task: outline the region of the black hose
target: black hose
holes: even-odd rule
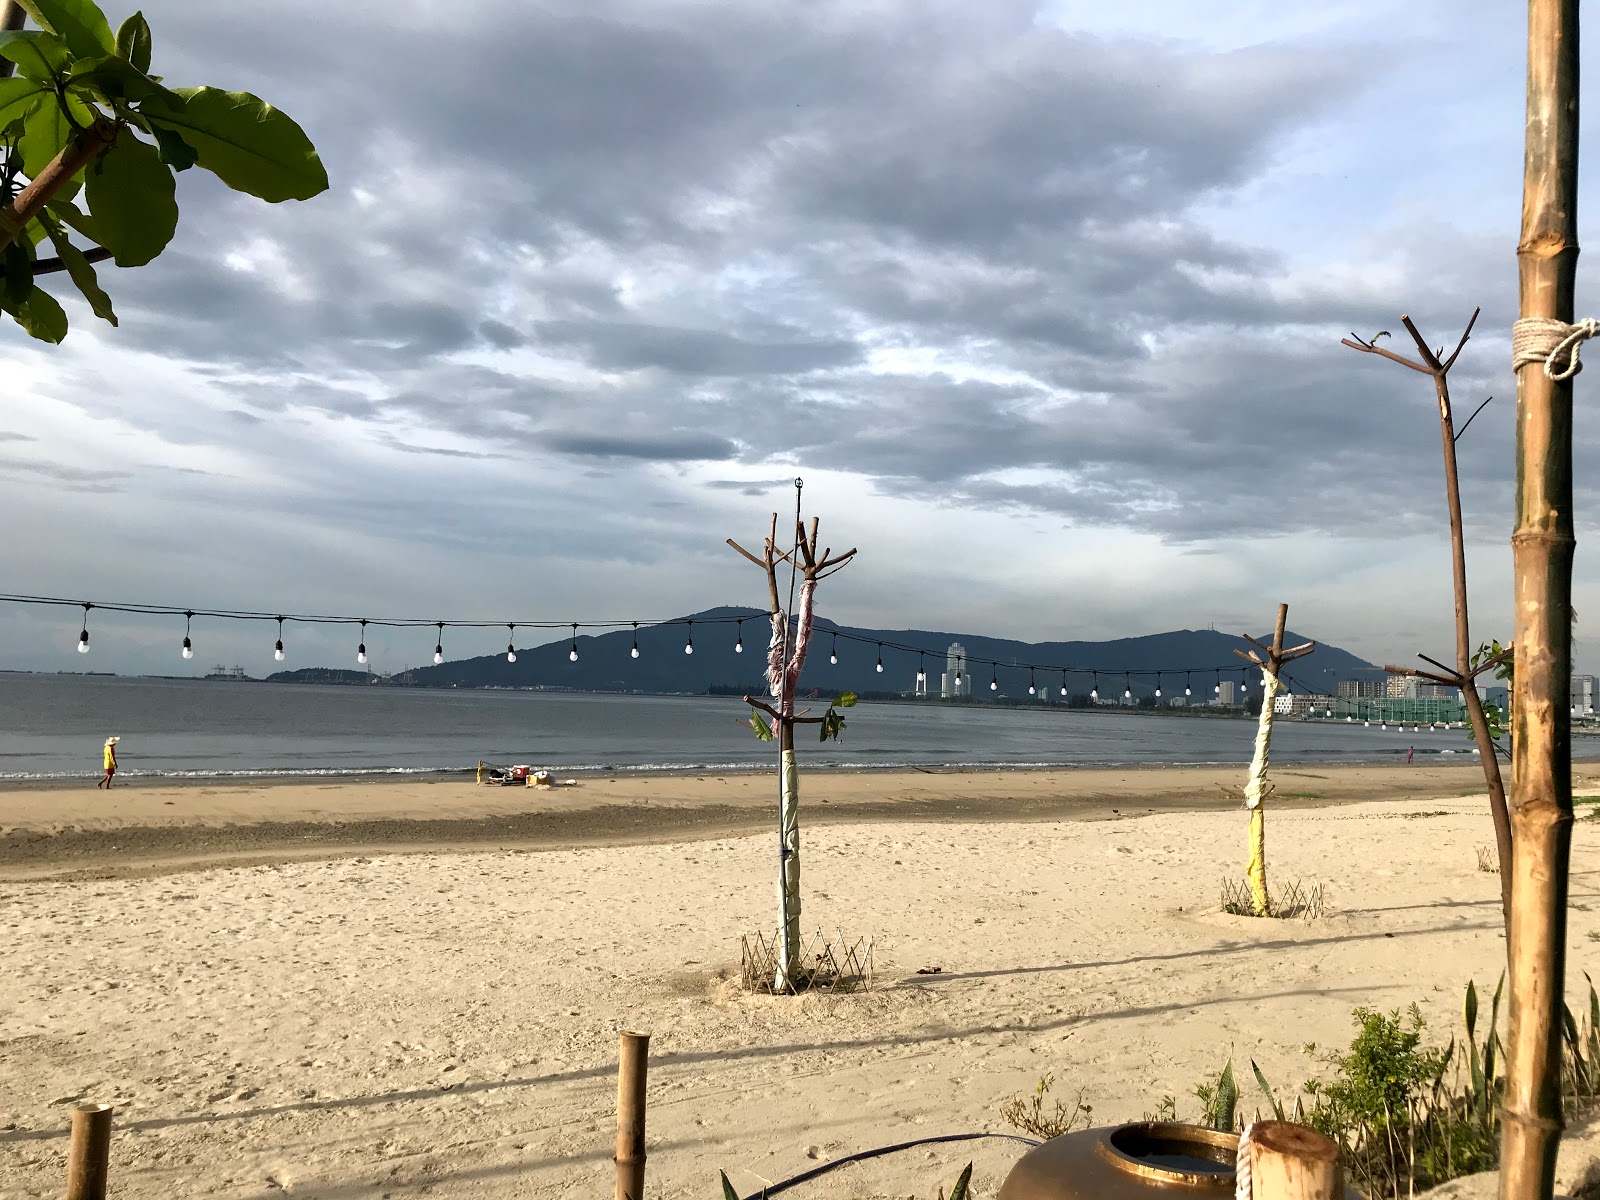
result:
[[[1017,1135],[998,1133],[960,1133],[934,1136],[863,1151],[827,1163],[787,1179],[763,1188],[761,1192],[744,1200],[754,1200],[775,1195],[791,1187],[818,1177],[838,1167],[924,1145],[991,1138],[1012,1140],[1031,1146],[1043,1144],[1038,1140]]]

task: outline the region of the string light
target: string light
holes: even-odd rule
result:
[[[631,658],[638,659],[640,655],[639,646],[637,640],[637,631],[639,623],[635,620],[632,625],[634,631],[632,645],[630,653]]]
[[[735,653],[742,654],[744,650],[742,639],[742,629],[743,621],[741,620],[738,624],[736,645],[735,646]]]
[[[1098,702],[1098,673],[1093,671],[1093,682],[1090,696],[1091,702]]]
[[[1161,679],[1161,673],[1158,672],[1156,678],[1156,685],[1154,693],[1155,698],[1159,700],[1162,696]]]
[[[1191,678],[1191,673],[1187,671],[1185,673],[1185,697],[1189,697],[1192,696]]]
[[[1060,695],[1063,699],[1068,696],[1067,679],[1067,671],[1063,668],[1062,675],[1062,681],[1060,687]]]
[[[832,634],[832,648],[830,656],[830,665],[838,665],[837,643],[838,639],[837,631]]]
[[[919,665],[916,680],[918,684],[922,684],[926,682],[925,659],[921,651],[919,654]]]
[[[359,622],[361,628],[356,659],[358,663],[363,665],[368,662],[368,657],[365,642],[365,629],[368,623],[367,619],[363,619]]]
[[[82,603],[84,611],[83,626],[80,633],[77,649],[80,654],[85,654],[89,652],[90,645],[89,640],[89,633],[87,629],[89,611],[94,607],[89,603]]]
[[[692,655],[694,650],[692,639],[692,630],[693,620],[687,621],[687,635],[684,650],[684,655]]]
[[[190,634],[193,611],[185,611],[186,618],[185,635],[182,641],[181,650],[181,657],[186,660],[193,658],[193,649]]]
[[[435,665],[439,665],[443,663],[444,659],[442,644],[442,633],[445,626],[445,622],[436,622],[438,633],[438,638],[434,652],[433,661]]]
[[[997,690],[997,679],[996,668],[992,666],[992,675],[990,687],[991,692]]]
[[[884,673],[884,665],[882,659],[882,643],[878,642],[878,653],[876,665],[876,673]]]
[[[1131,699],[1131,678],[1125,673],[1125,688],[1123,700]]]
[[[278,636],[275,643],[274,658],[277,661],[283,661],[285,656],[282,638],[282,631],[284,618],[281,615],[276,618],[278,625]]]
[[[1036,686],[1034,668],[1030,667],[1030,674],[1029,695],[1036,695]]]
[[[517,659],[514,646],[514,639],[515,623],[508,623],[508,643],[506,653],[506,661],[509,663],[515,663]]]
[[[569,661],[576,663],[579,658],[578,650],[576,646],[576,635],[578,628],[578,623],[574,622],[571,627],[572,629],[572,636],[569,651]]]

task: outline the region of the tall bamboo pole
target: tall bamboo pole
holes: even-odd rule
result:
[[[109,1168],[109,1151],[113,1114],[113,1106],[97,1103],[79,1103],[72,1112],[66,1200],[106,1200]]]
[[[1533,363],[1518,370],[1517,501],[1513,545],[1515,652],[1512,703],[1513,910],[1508,939],[1509,987],[1508,1075],[1503,1101],[1501,1192],[1502,1200],[1549,1200],[1561,1128],[1559,1024],[1563,1002],[1567,888],[1572,813],[1569,710],[1571,569],[1575,543],[1572,514],[1571,387]],[[1518,248],[1520,316],[1572,322],[1575,272],[1578,129],[1578,0],[1529,0],[1525,167],[1521,237]]]
[[[619,1056],[614,1200],[643,1200],[646,1157],[645,1129],[647,1064],[649,1034],[622,1030],[619,1035]]]

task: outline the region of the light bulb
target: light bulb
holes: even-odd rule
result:
[[[1155,698],[1159,699],[1162,695],[1162,689],[1158,686],[1155,690],[1154,694]]]
[[[691,637],[686,643],[684,649],[684,655],[691,655],[694,653],[694,649]]]
[[[1030,695],[1036,695],[1036,686],[1032,683],[1030,683],[1029,692]]]
[[[1128,699],[1131,698],[1131,688],[1125,687],[1124,699]]]
[[[442,648],[442,644],[437,645],[433,657],[433,662],[436,666],[442,664],[444,660]]]
[[[837,665],[838,661],[837,654],[833,652],[830,656],[830,665]]]
[[[85,629],[80,632],[80,638],[77,647],[79,653],[89,653],[89,636],[87,630]]]
[[[1091,689],[1090,697],[1092,701],[1098,701],[1098,691],[1097,687]]]
[[[876,673],[883,673],[884,667],[881,658],[876,662]]]
[[[630,654],[632,658],[636,659],[640,657],[640,651],[636,641],[632,646]]]
[[[1220,684],[1215,684],[1213,689],[1214,695],[1220,695]]]
[[[285,655],[282,642],[280,640],[275,643],[274,658],[277,661],[284,661]]]
[[[569,661],[573,662],[577,662],[579,657],[575,644],[569,649]]]
[[[742,639],[742,634],[740,634],[737,641],[736,640],[735,652],[739,654],[743,654],[744,650]]]
[[[1186,686],[1184,696],[1188,697],[1192,696],[1192,689],[1188,686]]]
[[[514,645],[508,643],[506,655],[506,659],[508,663],[513,663],[517,661],[517,656],[514,649]]]
[[[957,673],[955,677],[955,685],[957,689],[959,689],[962,681],[962,677],[960,673]]]
[[[185,636],[182,643],[181,655],[183,659],[192,659],[193,655],[192,643],[190,637]]]
[[[925,671],[919,669],[917,676],[917,682],[921,683],[925,682]]]
[[[365,665],[368,661],[368,657],[365,645],[363,643],[358,645],[358,653],[355,660],[360,664]]]
[[[997,690],[997,680],[992,678],[990,687],[992,691]]]
[[[1067,697],[1067,688],[1064,683],[1060,688],[1060,697]]]

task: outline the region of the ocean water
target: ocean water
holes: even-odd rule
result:
[[[98,773],[104,738],[118,734],[121,773],[130,776],[218,777],[421,774],[472,770],[480,760],[569,771],[661,771],[762,769],[773,765],[777,750],[735,722],[749,712],[736,698],[329,686],[0,673],[0,780],[50,779]],[[865,703],[848,712],[843,741],[823,744],[804,726],[797,742],[807,767],[855,768],[1247,763],[1253,746],[1254,720],[907,703]],[[1472,762],[1473,746],[1462,730],[1403,732],[1355,724],[1285,721],[1274,730],[1275,763],[1383,762],[1415,746],[1418,756],[1449,755]],[[1600,739],[1578,739],[1577,754],[1600,755]]]

